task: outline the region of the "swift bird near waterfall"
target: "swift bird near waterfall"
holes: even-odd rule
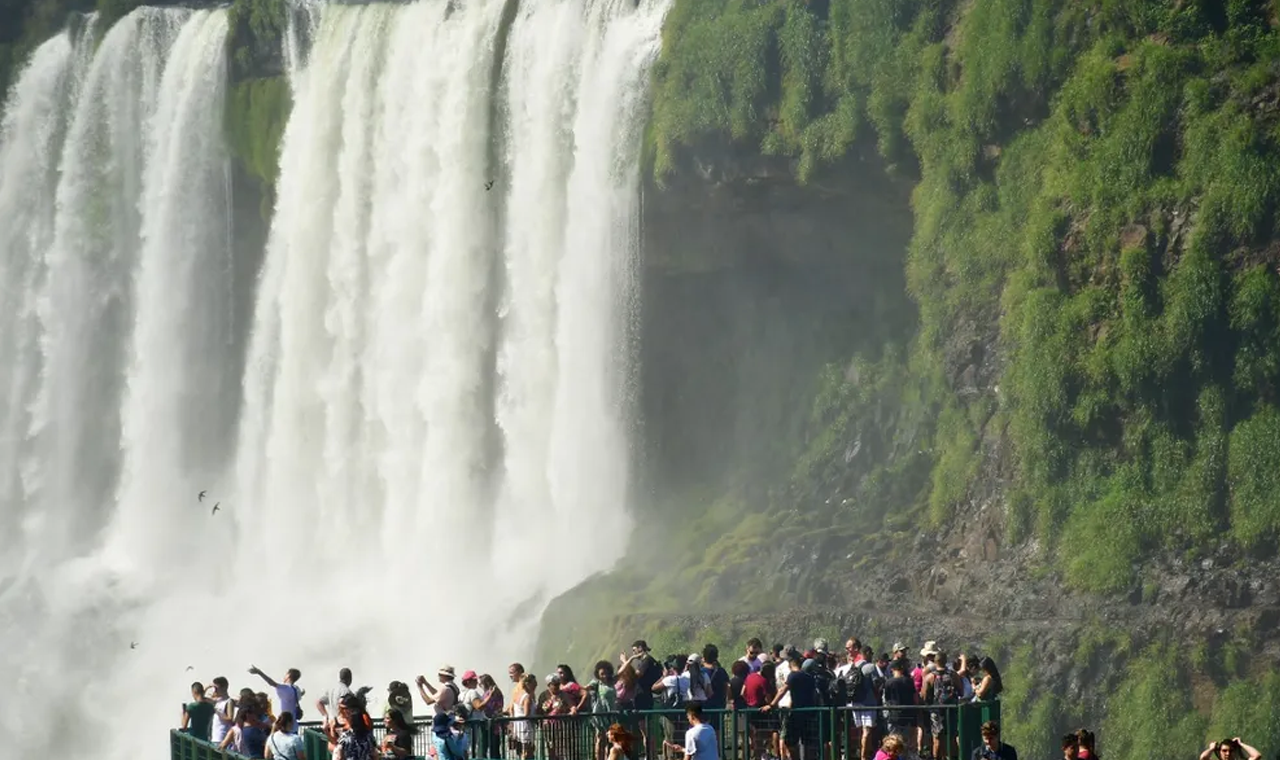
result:
[[[211,516],[215,514],[219,511],[219,508],[220,502],[216,502],[211,511]]]
[[[487,191],[491,190],[494,184],[494,180],[490,180],[486,182],[485,187],[484,189]]]
[[[131,650],[136,650],[138,646],[138,644],[135,640],[135,642],[131,642],[130,647]]]
[[[206,492],[205,490],[201,490],[198,494],[198,500],[199,502],[203,502],[204,497],[205,499]]]

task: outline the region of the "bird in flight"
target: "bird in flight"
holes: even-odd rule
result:
[[[194,670],[194,667],[189,665],[189,666],[186,667],[186,671],[189,671],[187,672]]]
[[[217,502],[213,507],[211,513],[211,515],[216,514],[216,512],[220,510],[219,509],[220,502]]]
[[[198,493],[198,501],[202,502],[205,497],[206,493],[206,491],[202,490]]]
[[[494,184],[494,180],[491,180],[486,182],[485,186],[485,190],[488,191],[492,188]]]
[[[136,650],[137,646],[138,648],[138,643],[136,642],[131,642],[130,646],[131,650]]]

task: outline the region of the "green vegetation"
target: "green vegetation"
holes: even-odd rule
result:
[[[1273,258],[1280,190],[1280,88],[1273,62],[1280,51],[1274,7],[1263,1],[1210,2],[1017,0],[831,0],[827,4],[794,0],[679,0],[667,21],[649,137],[653,171],[660,182],[704,143],[729,140],[743,150],[792,156],[800,181],[840,169],[836,161],[858,144],[873,142],[893,172],[915,177],[915,228],[906,263],[908,287],[920,310],[913,349],[887,359],[897,398],[878,398],[899,428],[882,431],[884,438],[929,445],[880,447],[873,479],[883,485],[853,498],[889,500],[866,508],[882,514],[908,512],[944,526],[977,484],[987,439],[1010,440],[1017,473],[1006,496],[1008,538],[1037,537],[1047,559],[1078,589],[1108,594],[1140,588],[1142,561],[1161,551],[1195,555],[1223,534],[1247,552],[1271,554],[1280,535],[1280,412],[1275,407],[1280,367],[1280,287]],[[866,425],[866,388],[832,388],[828,377],[807,445],[797,456],[797,484],[840,466],[849,431]],[[1004,362],[986,386],[959,391],[972,349],[998,347]],[[908,451],[929,451],[925,481]]]
[[[281,60],[284,36],[288,26],[288,6],[285,0],[236,0],[229,9],[228,51],[231,75],[225,109],[225,128],[231,153],[243,173],[257,182],[262,220],[268,223],[273,209],[281,140],[292,104],[290,86],[283,73]]]
[[[262,214],[264,221],[268,221],[271,213],[275,184],[278,174],[279,149],[291,105],[290,86],[283,76],[243,80],[230,86],[226,104],[226,131],[232,154],[250,177],[259,182],[263,200]]]

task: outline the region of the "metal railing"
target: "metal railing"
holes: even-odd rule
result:
[[[918,749],[921,737],[932,754],[932,728],[937,724],[945,736],[936,759],[966,760],[981,743],[980,726],[988,720],[1000,720],[1000,701],[955,705],[902,706],[870,708],[815,708],[763,712],[753,709],[733,711],[705,711],[705,720],[716,732],[723,760],[759,760],[765,756],[790,760],[860,760],[859,724],[869,719],[874,723],[872,755],[886,732],[900,733],[910,749]],[[604,760],[608,749],[604,736],[610,724],[619,723],[637,737],[632,760],[672,760],[663,742],[682,744],[688,725],[684,710],[664,710],[472,720],[466,725],[472,760]],[[171,760],[240,760],[242,756],[176,730],[171,733]],[[300,725],[307,760],[331,760],[327,738],[314,722]],[[417,717],[412,747],[415,759],[433,757],[431,718]],[[374,733],[379,747],[386,733],[379,720]]]
[[[171,760],[243,760],[244,756],[238,754],[230,750],[223,750],[213,743],[196,738],[181,730],[175,729],[170,732]]]

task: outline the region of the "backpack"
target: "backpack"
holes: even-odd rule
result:
[[[843,707],[849,704],[849,698],[848,683],[846,677],[842,676],[840,677],[833,677],[829,683],[826,696],[827,704],[832,706]]]
[[[934,671],[933,691],[935,704],[945,705],[957,703],[957,695],[954,680],[954,675],[950,670],[940,669]]]
[[[677,676],[675,687],[669,693],[664,691],[663,698],[663,706],[668,708],[675,709],[683,708],[684,704],[684,691],[681,685],[681,676]]]
[[[300,691],[296,685],[289,684],[292,689],[293,689],[294,693],[296,709],[296,714],[294,715],[295,723],[301,722],[303,715],[303,709],[301,696],[302,696]]]
[[[445,688],[451,690],[454,695],[454,705],[451,712],[465,720],[470,720],[472,711],[471,705],[462,703],[461,699],[460,688],[455,682],[451,681],[446,683]]]
[[[871,679],[871,685],[873,696],[877,702],[882,702],[886,679],[880,675],[878,668]]]
[[[838,702],[830,703],[828,701],[831,696],[832,685],[835,680],[834,676],[830,670],[823,664],[815,664],[812,670],[811,675],[814,679],[817,695],[819,705],[828,704],[839,706],[843,704]]]
[[[845,693],[848,701],[858,701],[863,699],[868,685],[865,674],[862,669],[862,664],[851,665],[842,680],[845,682]]]
[[[708,678],[700,667],[688,674],[689,688],[691,699],[697,702],[706,702],[710,693],[710,683]]]

